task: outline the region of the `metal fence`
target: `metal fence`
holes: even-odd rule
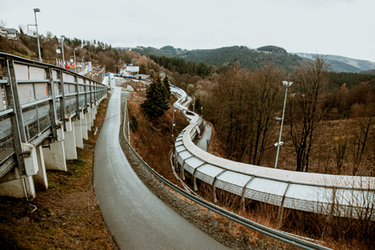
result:
[[[75,73],[55,66],[30,60],[5,53],[0,53],[0,64],[2,74],[0,80],[0,177],[4,176],[13,166],[18,165],[22,175],[25,174],[24,164],[21,145],[24,143],[35,142],[38,137],[40,142],[49,136],[57,140],[57,130],[60,126],[58,121],[64,122],[68,115],[72,116],[77,115],[78,111],[85,111],[92,103],[107,93],[107,86]]]

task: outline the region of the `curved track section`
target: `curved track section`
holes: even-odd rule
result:
[[[174,159],[180,169],[181,177],[184,178],[184,171],[189,172],[192,177],[194,190],[197,190],[196,178],[213,186],[227,191],[245,198],[272,204],[277,206],[310,212],[326,214],[332,213],[336,216],[354,218],[368,218],[375,221],[375,177],[367,177],[339,176],[332,175],[298,172],[264,167],[227,160],[208,153],[196,146],[192,141],[202,128],[202,119],[196,114],[186,110],[187,95],[181,88],[172,87],[172,92],[178,97],[178,101],[173,106],[183,110],[190,123],[175,140]]]
[[[121,99],[121,88],[116,87],[109,102],[105,121],[96,144],[94,159],[94,183],[95,191],[103,217],[118,246],[122,249],[227,249],[192,225],[166,205],[147,188],[133,171],[120,146],[118,137],[121,117],[120,103]]]

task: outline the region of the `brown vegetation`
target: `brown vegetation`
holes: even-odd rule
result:
[[[188,124],[183,114],[179,111],[175,112],[175,125],[174,133],[175,137],[172,137],[172,128],[173,108],[168,109],[164,116],[153,122],[150,122],[146,116],[142,112],[139,105],[145,101],[145,92],[138,92],[138,94],[132,92],[132,97],[128,101],[129,114],[131,133],[131,143],[133,147],[147,163],[149,163],[157,172],[173,182],[177,183],[171,170],[170,161],[170,157],[173,147],[174,138],[176,138],[183,128],[185,128]],[[170,104],[171,108],[175,100],[171,100]]]

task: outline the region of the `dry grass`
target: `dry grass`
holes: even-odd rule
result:
[[[172,173],[169,159],[173,148],[173,143],[179,132],[188,125],[186,120],[182,113],[176,111],[175,122],[176,126],[174,132],[175,137],[172,138],[171,124],[172,124],[173,109],[171,108],[167,110],[164,116],[153,123],[150,122],[142,112],[139,105],[145,100],[144,92],[140,92],[138,93],[132,93],[131,100],[128,100],[129,116],[130,121],[134,116],[138,123],[138,128],[131,127],[131,142],[132,146],[149,165],[152,165],[157,172],[176,184],[179,184]],[[169,107],[173,107],[171,103]]]

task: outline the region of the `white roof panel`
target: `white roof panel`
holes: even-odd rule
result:
[[[323,187],[305,185],[295,184],[291,183],[286,193],[285,197],[290,198],[309,201],[318,202],[326,202],[331,203],[332,199],[332,189]]]
[[[186,165],[187,163],[190,167],[195,168],[196,168],[204,164],[205,162],[198,159],[198,158],[193,157],[191,158],[190,158],[186,160]]]
[[[187,151],[184,151],[180,153],[179,156],[184,160],[193,156]]]
[[[288,184],[288,183],[271,180],[262,178],[259,178],[255,177],[245,188],[250,189],[266,193],[268,193],[279,196],[283,196],[283,195]]]
[[[183,145],[181,146],[176,147],[176,151],[179,153],[186,150],[186,149]]]
[[[238,186],[245,186],[248,181],[252,178],[252,176],[234,172],[230,171],[226,171],[218,177],[216,178],[221,181],[237,185]]]

